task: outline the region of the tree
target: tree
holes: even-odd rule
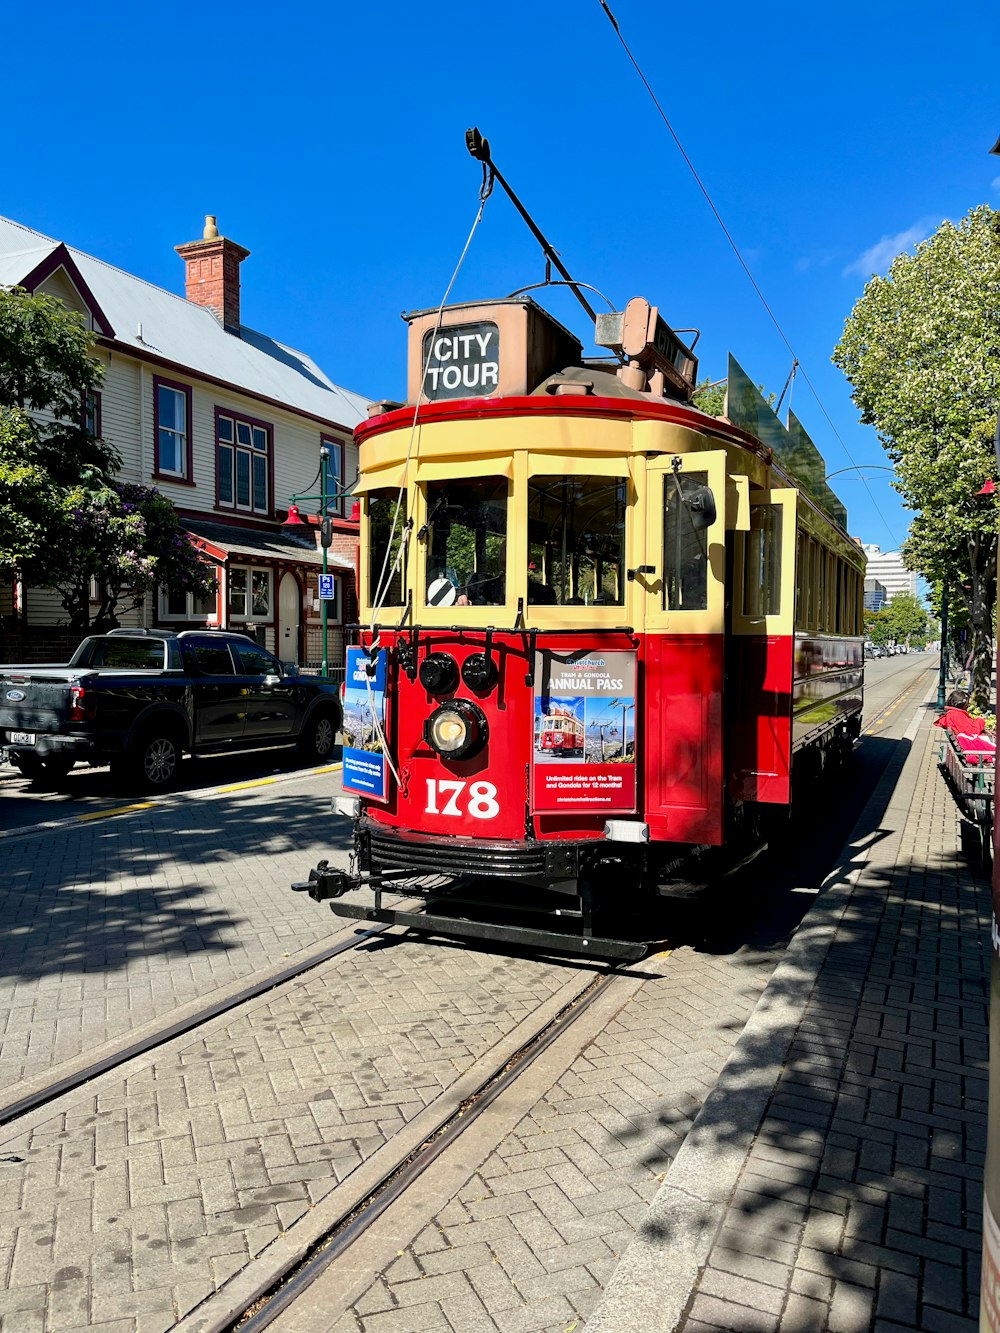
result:
[[[692,399],[692,405],[708,415],[718,418],[724,416],[726,393],[726,380],[713,382],[706,376],[696,387]]]
[[[725,415],[727,380],[712,381],[706,377],[696,385],[691,404],[708,415],[719,418]],[[757,390],[773,410],[778,396],[772,391],[767,391],[762,384],[756,384]]]
[[[889,637],[895,642],[910,644],[914,639],[925,640],[927,631],[927,610],[914,594],[900,592],[894,596],[880,614],[885,617]]]
[[[84,422],[84,398],[97,390],[103,380],[103,368],[93,355],[94,339],[79,313],[68,310],[58,299],[45,295],[32,295],[19,288],[0,290],[0,406],[16,412],[30,434],[21,444],[30,444],[30,461],[46,469],[57,484],[73,485],[87,469],[104,477],[120,466],[120,457],[107,443],[88,434]]]
[[[93,628],[115,626],[122,611],[140,606],[156,582],[184,592],[209,593],[216,583],[180,528],[172,505],[155,489],[116,482],[112,475],[121,462],[115,449],[86,431],[84,402],[102,381],[103,369],[93,355],[94,339],[77,313],[67,310],[56,298],[0,289],[0,568],[15,569],[30,585],[58,590],[72,628],[82,633],[90,627],[90,584],[96,579],[101,599]]]
[[[972,210],[957,226],[947,221],[912,254],[897,256],[886,277],[873,276],[849,317],[832,358],[850,380],[862,422],[874,426],[896,470],[894,485],[915,515],[902,553],[909,568],[921,571],[931,581],[947,580],[953,602],[964,604],[970,626],[974,704],[985,709],[989,700],[993,619],[996,600],[997,497],[976,495],[997,468],[993,445],[1000,394],[1000,214],[985,205]]]
[[[172,504],[154,488],[113,482],[99,489],[70,488],[61,493],[59,514],[51,536],[60,559],[36,567],[27,561],[24,574],[33,583],[58,590],[71,627],[80,633],[116,627],[123,612],[140,607],[156,585],[204,595],[215,589],[216,581],[181,528]],[[99,595],[98,611],[90,618],[90,582],[95,579]]]

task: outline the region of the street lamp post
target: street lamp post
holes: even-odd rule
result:
[[[945,709],[947,675],[948,669],[948,589],[947,580],[942,585],[940,625],[941,625],[941,639],[937,704],[937,709]]]
[[[299,527],[305,525],[299,513],[298,504],[303,501],[319,501],[321,554],[321,569],[324,585],[328,574],[328,550],[332,541],[332,522],[327,510],[328,503],[350,493],[346,490],[339,490],[331,494],[328,485],[328,467],[330,452],[328,445],[322,444],[320,450],[320,467],[319,474],[320,490],[318,494],[293,495],[290,499],[288,514],[283,527]],[[321,597],[322,675],[325,679],[329,674],[328,635],[328,623],[329,617],[328,598]]]

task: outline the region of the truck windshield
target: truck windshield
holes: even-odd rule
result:
[[[71,660],[71,665],[80,666],[162,670],[166,667],[166,645],[163,639],[148,640],[119,638],[91,638],[84,641]]]

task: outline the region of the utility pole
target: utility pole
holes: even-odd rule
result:
[[[942,711],[945,707],[946,689],[948,670],[948,584],[945,580],[942,585],[941,606],[941,640],[937,705]]]

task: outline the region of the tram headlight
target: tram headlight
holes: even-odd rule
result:
[[[468,700],[453,700],[441,705],[429,716],[424,725],[424,738],[428,745],[444,758],[455,760],[470,757],[482,749],[488,737],[488,723],[481,709]]]
[[[449,693],[458,685],[459,671],[457,663],[453,657],[444,653],[431,653],[421,663],[419,669],[419,680],[428,693],[437,694]]]

